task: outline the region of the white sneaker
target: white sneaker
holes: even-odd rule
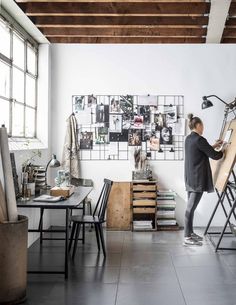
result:
[[[184,239],[183,245],[186,246],[202,246],[202,242],[198,241],[195,239],[191,237],[188,237]]]
[[[193,233],[191,234],[191,238],[192,238],[198,241],[203,241],[203,237],[200,236],[195,233]]]

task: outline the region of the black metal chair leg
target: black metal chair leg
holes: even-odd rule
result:
[[[40,208],[40,220],[39,224],[40,232],[40,244],[44,243],[43,242],[43,231],[42,233],[43,227],[43,222],[44,208]]]
[[[69,252],[70,252],[74,237],[76,227],[76,223],[73,223],[70,237],[69,248]]]
[[[73,260],[74,258],[76,253],[78,241],[80,231],[81,225],[82,224],[76,224],[76,231],[74,245],[72,257]]]
[[[88,202],[89,214],[90,215],[92,215],[92,207],[91,202]],[[94,226],[92,225],[94,224],[90,224],[90,228],[89,231],[91,232]]]
[[[100,252],[100,248],[99,233],[99,229],[97,224],[95,224],[95,228],[96,236],[98,251]]]
[[[105,258],[106,256],[106,251],[104,238],[102,224],[100,224],[98,225],[100,236],[101,241],[103,252]]]

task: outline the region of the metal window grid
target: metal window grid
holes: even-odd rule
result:
[[[38,61],[38,45],[33,39],[3,8],[0,15],[0,21],[4,23],[8,28],[10,32],[10,58],[0,53],[0,61],[10,67],[9,84],[9,98],[0,95],[0,99],[4,100],[9,103],[9,127],[8,134],[11,138],[12,134],[13,116],[13,103],[21,105],[24,107],[23,131],[23,135],[18,135],[14,137],[21,138],[26,138],[30,139],[38,137],[37,136],[37,99]],[[13,98],[13,68],[14,68],[24,73],[24,101],[22,102],[18,101]],[[23,40],[24,46],[24,67],[23,69],[14,64],[13,59],[13,36],[14,34]],[[26,80],[27,76],[31,77],[36,81],[35,90],[35,107],[26,104]],[[26,136],[26,132],[25,128],[26,124],[26,108],[35,110],[35,116],[34,121],[35,129],[34,127],[35,132],[33,137]],[[27,68],[27,47],[31,47],[35,54],[35,59],[36,71],[35,75],[29,72]]]

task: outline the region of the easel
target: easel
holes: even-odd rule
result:
[[[216,190],[215,188],[218,198],[218,200],[212,214],[205,230],[204,235],[208,236],[211,242],[215,248],[215,253],[219,250],[236,250],[236,248],[230,247],[220,247],[221,242],[224,236],[225,235],[230,236],[228,235],[235,236],[232,232],[230,232],[226,231],[227,227],[232,225],[230,221],[232,215],[234,216],[235,222],[236,220],[236,216],[235,212],[236,204],[236,176],[233,170],[232,169],[231,175],[233,179],[233,181],[228,181],[224,191],[220,193],[217,188]],[[221,232],[219,231],[213,231],[209,232],[210,227],[217,210],[220,205],[221,205],[226,218],[226,219],[225,223]],[[211,235],[220,235],[218,240],[216,244],[214,242],[211,237]],[[224,204],[225,200],[226,198],[230,208],[230,209],[228,213],[227,212]]]

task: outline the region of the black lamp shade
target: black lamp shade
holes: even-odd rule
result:
[[[213,106],[213,103],[205,97],[203,97],[203,101],[201,107],[203,108],[201,109],[206,109]]]

